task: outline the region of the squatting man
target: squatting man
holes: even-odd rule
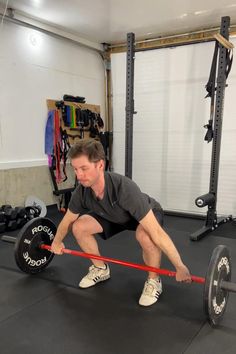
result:
[[[102,144],[94,139],[82,139],[70,148],[69,157],[79,183],[72,195],[67,211],[59,225],[51,247],[52,252],[59,255],[63,254],[63,241],[67,234],[71,230],[82,250],[87,253],[100,256],[98,245],[96,238],[97,234],[105,240],[124,230],[131,230],[135,231],[136,238],[142,248],[143,258],[146,265],[160,268],[162,251],[169,259],[176,270],[176,280],[180,282],[191,282],[191,276],[189,270],[184,264],[174,244],[162,227],[163,219],[163,210],[157,201],[141,191],[135,182],[128,178],[119,174],[105,171],[105,156]],[[102,261],[91,259],[92,264],[89,268],[88,274],[83,277],[79,284],[79,288],[87,288],[95,285],[110,278],[110,267]],[[139,302],[143,306],[149,306],[155,303],[162,292],[162,285],[160,277],[155,272],[149,272]]]

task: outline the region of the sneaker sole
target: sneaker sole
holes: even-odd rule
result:
[[[141,304],[139,301],[139,305],[143,307],[148,307],[153,305],[157,302],[158,302],[161,296],[162,292],[158,294],[160,295],[159,296],[154,298],[156,299],[153,303],[149,304]]]
[[[102,278],[98,280],[92,284],[87,286],[81,286],[79,283],[79,288],[80,288],[84,289],[92,287],[99,283],[107,280],[110,279],[110,275],[106,275],[108,276],[105,276]]]

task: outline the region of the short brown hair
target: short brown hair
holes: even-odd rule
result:
[[[71,160],[72,159],[79,157],[83,155],[87,156],[88,160],[91,162],[97,162],[101,160],[105,160],[105,153],[102,144],[98,141],[94,139],[83,139],[73,145],[72,146],[69,151],[68,156]]]

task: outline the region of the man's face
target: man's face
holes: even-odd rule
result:
[[[91,187],[98,182],[100,178],[104,171],[104,162],[105,161],[101,160],[97,162],[90,162],[87,157],[87,156],[83,155],[82,156],[75,158],[71,160],[71,164],[74,169],[77,178],[81,184],[85,187]]]

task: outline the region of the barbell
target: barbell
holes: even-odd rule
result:
[[[2,240],[11,243],[15,243],[15,258],[17,266],[25,273],[34,274],[38,273],[48,266],[55,255],[51,252],[51,245],[56,233],[56,225],[48,218],[39,217],[29,221],[20,231],[17,238],[6,235],[2,236]],[[213,326],[218,325],[222,318],[226,308],[228,299],[229,292],[236,292],[236,283],[230,282],[231,278],[231,261],[229,251],[227,247],[223,245],[219,245],[213,251],[206,274],[206,278],[192,275],[191,278],[193,282],[204,284],[203,300],[205,313],[209,323]],[[154,272],[158,274],[172,277],[176,276],[176,272],[169,270],[124,261],[107,257],[90,254],[64,248],[62,253],[87,258],[101,260],[141,270]]]

